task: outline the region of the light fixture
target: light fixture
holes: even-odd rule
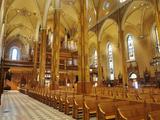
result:
[[[71,86],[69,85],[71,84],[67,83],[67,87]]]

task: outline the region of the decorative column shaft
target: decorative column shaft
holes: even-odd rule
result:
[[[33,70],[34,68],[33,72],[34,71],[33,75],[34,73],[33,78],[34,76],[34,81],[37,81],[37,65],[38,51],[38,41],[34,41],[34,63]]]
[[[98,80],[101,84],[103,78],[102,77],[102,66],[101,61],[102,63],[101,58],[101,51],[100,47],[101,43],[100,40],[98,40],[97,45],[97,55],[98,59],[97,57],[98,61]]]
[[[128,76],[127,78],[128,74],[127,76],[127,70],[126,57],[126,50],[125,46],[124,33],[122,29],[121,30],[121,25],[119,25],[119,31],[118,32],[119,36],[118,39],[119,37],[120,49],[122,60],[122,68],[123,82],[124,86],[126,84],[128,84]]]
[[[156,0],[154,0],[155,14],[155,19],[157,27],[158,32],[158,36],[160,36],[160,19],[158,5],[158,1]],[[159,40],[160,40],[160,39],[159,38]]]
[[[57,89],[59,84],[59,63],[60,59],[59,61],[60,53],[60,10],[58,9],[56,9],[54,13],[54,39],[52,43],[52,58],[51,69],[52,73],[51,71],[52,80],[51,85],[51,89]]]
[[[40,52],[40,69],[39,67],[40,71],[39,76],[40,81],[40,85],[42,85],[43,86],[45,82],[45,74],[46,60],[46,41],[47,37],[46,33],[46,29],[42,29],[41,33],[42,31],[41,35],[42,34],[41,44],[40,49],[41,49]]]
[[[85,84],[86,82],[90,82],[90,76],[89,67],[88,52],[88,30],[87,19],[86,12],[87,14],[86,5],[86,0],[79,0],[80,2],[80,6],[81,10],[80,15],[80,20],[81,30],[80,34],[79,47],[78,51],[79,57],[79,78],[80,82],[84,83],[83,85],[82,83],[83,91],[84,93],[85,89]]]

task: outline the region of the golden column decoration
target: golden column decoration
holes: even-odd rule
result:
[[[80,23],[81,27],[80,38],[78,46],[78,54],[79,58],[78,56],[79,62],[78,62],[79,64],[78,65],[79,79],[81,83],[81,92],[87,92],[87,87],[90,82],[90,74],[89,67],[88,52],[89,52],[88,47],[88,26],[87,21],[88,23],[86,13],[87,13],[86,4],[86,0],[79,0],[80,4]]]
[[[33,75],[34,81],[37,81],[37,67],[38,53],[38,41],[34,41],[34,60],[33,73],[34,71]]]
[[[100,1],[98,3],[94,2],[93,2],[95,7],[96,13],[96,23],[97,23],[96,28],[95,32],[97,36],[97,54],[98,68],[98,83],[101,83],[103,78],[102,77],[102,66],[101,61],[102,63],[101,56],[101,47],[100,49],[101,42],[100,38],[102,37],[100,37],[99,24],[97,22],[98,22],[99,15],[99,11],[100,7],[98,4]]]
[[[118,32],[119,36],[118,40],[119,38],[120,49],[122,60],[122,73],[123,77],[122,75],[123,79],[123,84],[125,84],[123,85],[128,84],[128,76],[127,71],[126,56],[126,52],[125,43],[124,34],[123,29],[122,31],[120,24],[119,27],[119,31]]]
[[[123,85],[127,85],[126,84],[128,85],[128,79],[127,66],[126,59],[127,61],[126,54],[126,49],[125,44],[124,31],[123,32],[121,23],[122,19],[122,15],[120,15],[120,8],[118,11],[118,17],[117,15],[118,19],[117,17],[118,21],[118,35],[119,47],[121,55],[122,65],[122,73]]]
[[[153,2],[155,10],[155,19],[157,27],[158,33],[159,38],[160,36],[160,19],[158,5],[158,1],[156,0],[154,0],[154,4]],[[159,40],[160,42],[160,39]]]
[[[55,9],[54,14],[54,26],[53,24],[54,28],[53,26],[54,30],[54,39],[52,43],[52,56],[51,71],[52,80],[51,83],[51,89],[58,89],[59,81],[59,63],[60,59],[59,61],[60,53],[60,40],[61,42],[60,37],[60,9]]]
[[[102,76],[102,68],[103,70],[102,66],[101,61],[102,63],[101,56],[101,48],[100,50],[101,41],[100,41],[98,36],[97,46],[98,60],[98,82],[101,83],[103,79]]]
[[[47,37],[46,33],[46,29],[42,28],[44,29],[41,29],[41,34],[42,36],[40,48],[40,64],[39,67],[40,65],[39,69],[40,69],[39,75],[40,85],[44,86],[45,82],[45,74],[46,60],[46,41]]]

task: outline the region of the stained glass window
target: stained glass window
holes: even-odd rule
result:
[[[157,26],[155,26],[154,29],[155,38],[156,42],[155,40],[156,44],[156,52],[160,53],[160,48],[159,39]]]
[[[16,48],[12,49],[11,61],[12,60],[17,60],[18,58],[18,50]]]
[[[114,80],[114,68],[113,55],[113,51],[111,43],[110,45],[109,43],[107,47],[108,59],[108,64],[109,74],[110,80]]]
[[[135,60],[135,52],[134,47],[133,36],[132,35],[128,35],[127,39],[128,51],[128,56],[129,60]]]

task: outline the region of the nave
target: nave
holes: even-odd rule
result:
[[[2,106],[0,106],[0,120],[75,120],[69,116],[65,115],[65,114],[60,112],[57,110],[53,109],[53,108],[46,105],[36,100],[31,98],[26,95],[22,94],[17,91],[5,91],[3,95],[2,96]]]

